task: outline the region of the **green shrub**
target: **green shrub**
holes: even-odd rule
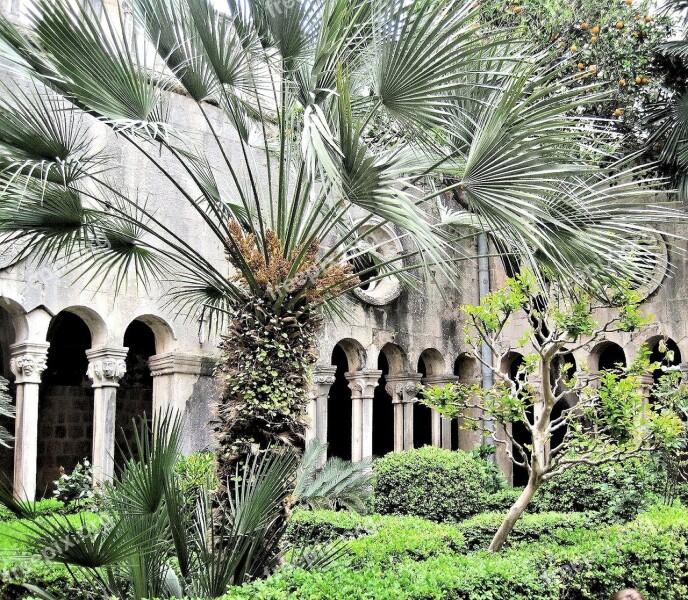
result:
[[[37,514],[44,515],[55,513],[68,513],[73,511],[72,505],[65,505],[65,503],[53,498],[48,498],[50,499],[41,500],[34,503],[34,509]],[[0,505],[0,523],[15,520],[17,515],[9,511],[5,506]]]
[[[653,461],[649,459],[633,459],[618,463],[613,463],[597,466],[579,465],[571,468],[544,484],[537,493],[532,503],[533,512],[577,512],[600,511],[611,522],[625,522],[634,519],[639,513],[658,501],[657,495],[662,485],[662,477]]]
[[[67,474],[64,469],[60,466],[60,478],[53,482],[55,485],[54,497],[58,500],[65,503],[82,503],[86,502],[93,497],[94,493],[93,484],[93,470],[90,462],[85,457],[81,462],[76,464],[71,474]]]
[[[179,480],[183,490],[191,495],[197,495],[199,489],[215,489],[217,486],[217,480],[215,472],[215,455],[207,451],[202,451],[193,453],[187,456],[181,456],[176,465],[175,470],[179,476]]]
[[[522,488],[516,488],[506,487],[495,492],[495,493],[488,495],[485,499],[483,511],[486,512],[507,512],[520,496],[523,490]],[[532,507],[529,506],[529,512]]]
[[[507,546],[511,547],[519,543],[531,543],[556,538],[561,531],[575,529],[592,527],[599,521],[598,513],[551,513],[525,514],[516,524],[507,541]],[[469,551],[487,549],[495,533],[504,519],[505,512],[492,512],[478,515],[461,522],[457,527],[464,537]]]
[[[34,584],[58,598],[69,598],[73,600],[88,600],[89,596],[86,592],[74,586],[74,582],[64,565],[50,563],[38,557],[26,557],[26,547],[22,544],[23,532],[28,530],[28,521],[18,519],[0,523],[0,597],[4,600],[13,600],[27,598],[32,595],[21,584]],[[53,499],[37,502],[37,507],[45,514],[54,513],[64,509],[64,504]],[[92,513],[84,513],[88,522],[95,522],[100,518]],[[78,519],[78,516],[63,517],[69,520]]]
[[[465,551],[466,547],[463,537],[456,525],[434,523],[417,517],[399,517],[375,515],[363,516],[352,511],[296,511],[290,522],[286,539],[295,545],[308,545],[328,542],[338,538],[349,540],[348,555],[355,562],[367,563],[374,562],[388,562],[406,556],[422,559],[439,554],[461,552]]]
[[[492,463],[475,457],[463,451],[451,451],[433,447],[425,447],[420,449],[386,455],[375,464],[375,511],[382,514],[413,515],[436,521],[455,522],[483,511],[489,496],[499,490],[502,483],[497,467]]]
[[[378,529],[379,517],[371,516],[364,516],[352,511],[338,511],[322,510],[318,511],[296,510],[290,520],[285,536],[285,540],[295,545],[307,545],[327,542],[337,538],[344,539],[351,539],[372,533]]]
[[[625,587],[635,587],[653,600],[675,600],[688,597],[688,510],[681,508],[658,508],[630,523],[589,530],[573,528],[558,529],[555,542],[525,544],[497,554],[481,553],[461,555],[446,545],[416,555],[412,552],[397,553],[394,543],[384,544],[390,554],[384,556],[379,532],[350,542],[352,556],[342,558],[328,569],[308,571],[286,567],[268,579],[230,590],[223,600],[352,599],[362,598],[381,600],[393,599],[506,600],[600,600]],[[572,516],[537,515],[542,521],[577,517]],[[411,535],[412,545],[421,543],[422,529],[420,525],[415,535]],[[390,521],[408,525],[415,520],[386,517]],[[437,526],[450,528],[458,533],[462,526]],[[400,529],[393,537],[404,538]]]

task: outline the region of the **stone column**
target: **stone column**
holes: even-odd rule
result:
[[[45,369],[49,344],[22,342],[10,346],[11,353],[10,368],[15,376],[16,392],[16,405],[14,471],[14,495],[16,499],[34,501],[36,494],[38,435],[39,388],[42,373]]]
[[[382,370],[364,370],[346,373],[346,377],[349,382],[349,386],[352,392],[352,461],[356,462],[372,456],[372,434],[373,404],[374,392],[382,375]]]
[[[93,481],[95,485],[112,480],[114,473],[114,461],[116,422],[116,394],[119,382],[126,371],[126,365],[125,361],[128,348],[98,348],[85,351],[89,361],[87,375],[93,381],[94,397],[92,452]]]
[[[422,374],[405,374],[394,374],[386,376],[387,384],[387,390],[392,396],[394,406],[395,428],[394,436],[395,442],[395,451],[413,449],[413,429],[414,425],[413,412],[414,405],[417,400],[416,396],[420,386]]]
[[[219,392],[212,377],[215,365],[213,358],[205,355],[187,354],[172,352],[149,357],[149,366],[153,380],[153,419],[170,408],[184,417],[184,432],[181,451],[188,454],[206,447],[209,440],[209,432],[206,426],[211,417],[210,406],[197,406],[198,401],[216,397]]]
[[[432,411],[432,445],[447,449],[451,449],[451,434],[452,420],[444,417],[434,409]],[[443,387],[451,383],[457,382],[459,378],[452,375],[437,375],[427,377],[422,380],[423,385],[435,387]]]
[[[327,443],[327,439],[328,400],[330,389],[335,381],[336,367],[319,365],[315,369],[313,377],[313,384],[311,392],[311,398],[308,409],[309,424],[306,430],[306,444],[313,439],[317,439],[322,443]]]
[[[480,409],[474,408],[465,409],[463,416],[459,416],[457,426],[459,430],[459,449],[468,452],[481,445],[484,441],[481,430],[473,430],[468,427],[468,418],[475,419],[481,419],[481,413]],[[474,378],[459,379],[459,383],[468,386],[481,384],[481,377],[472,377]],[[472,401],[476,400],[475,396]]]

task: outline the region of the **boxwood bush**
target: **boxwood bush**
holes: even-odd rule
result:
[[[648,509],[656,502],[663,483],[663,477],[660,470],[650,458],[628,460],[618,463],[613,463],[596,466],[580,465],[571,468],[544,484],[538,491],[529,508],[529,512],[543,512],[547,511],[570,512],[602,511],[609,522],[624,522],[634,519],[640,511]]]
[[[561,513],[550,512],[538,514],[525,514],[516,524],[507,541],[507,548],[520,543],[531,543],[558,538],[558,534],[563,531],[594,527],[599,521],[599,513]],[[461,522],[457,527],[464,536],[467,548],[471,550],[483,550],[487,549],[495,533],[501,524],[505,516],[505,512],[491,512],[478,515]]]
[[[492,463],[462,451],[452,451],[428,446],[424,448],[389,454],[379,460],[375,465],[374,492],[375,511],[382,514],[413,515],[436,521],[458,521],[483,511],[490,496],[503,487],[503,480],[496,466]]]
[[[496,554],[482,552],[465,555],[452,551],[449,546],[416,556],[411,553],[399,554],[393,543],[385,546],[391,553],[387,558],[376,533],[350,542],[354,559],[344,558],[327,569],[310,572],[286,567],[268,579],[230,590],[223,600],[349,599],[366,598],[372,599],[537,600],[600,600],[625,587],[635,587],[653,600],[675,600],[688,597],[688,511],[682,508],[662,508],[641,516],[634,522],[591,530],[571,529],[558,531],[556,542],[532,543]]]

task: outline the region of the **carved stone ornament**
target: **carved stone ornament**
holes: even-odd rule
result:
[[[126,364],[123,359],[107,358],[90,362],[87,373],[88,377],[93,381],[95,388],[99,385],[118,385],[119,381],[126,372]]]
[[[335,375],[316,375],[312,378],[314,383],[320,385],[331,385],[335,383]]]
[[[12,372],[16,375],[16,384],[29,383],[40,383],[42,373],[46,368],[46,353],[37,353],[25,352],[11,357],[10,365]]]

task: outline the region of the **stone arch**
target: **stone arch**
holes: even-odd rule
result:
[[[522,378],[519,372],[519,367],[523,364],[524,358],[522,354],[512,351],[503,357],[500,367],[501,371],[507,375],[513,382]],[[511,429],[512,435],[515,441],[522,446],[531,444],[531,437],[527,429],[523,423],[518,422],[511,425]],[[528,476],[527,469],[513,465],[512,474],[512,481],[514,486],[524,486],[527,482]],[[512,451],[516,457],[520,456],[514,443]],[[532,409],[529,413],[529,417],[532,418]]]
[[[134,420],[144,415],[151,420],[153,409],[153,378],[150,370],[149,359],[156,354],[159,343],[154,329],[141,319],[137,318],[130,323],[125,331],[122,345],[128,349],[126,359],[126,372],[120,380],[116,398],[115,463],[121,465],[125,457],[123,451],[128,445],[133,451],[134,427]]]
[[[93,347],[93,326],[98,335],[103,336],[104,329],[95,327],[99,322],[89,312],[90,324],[73,310],[64,310],[54,316],[50,323],[46,339],[50,343],[46,368],[43,374],[40,394],[38,428],[38,457],[37,490],[39,495],[43,493],[51,494],[54,480],[58,479],[60,466],[70,473],[78,462],[84,459],[91,460],[93,428],[94,396],[92,387],[86,376],[88,365],[86,350]]]
[[[359,341],[352,338],[345,338],[336,343],[333,352],[338,346],[346,357],[349,371],[354,371],[366,369],[367,364],[367,354],[363,346]]]
[[[352,339],[344,339],[334,346],[331,356],[331,363],[335,368],[335,380],[330,389],[327,401],[327,427],[328,457],[336,457],[346,460],[352,460],[352,395],[346,375],[349,372],[359,370],[365,366],[365,351],[360,343]]]
[[[433,377],[447,374],[445,359],[441,352],[434,348],[429,348],[422,352],[419,358],[419,366],[423,362],[424,368],[424,377]],[[418,372],[422,372],[420,368]]]
[[[413,445],[415,449],[433,443],[433,411],[427,406],[419,402],[415,402],[413,409]],[[425,383],[428,377],[431,377],[446,374],[444,357],[438,350],[431,348],[425,350],[420,354],[417,365],[417,372],[422,376],[421,383]]]
[[[154,336],[155,346],[155,353],[160,354],[169,352],[173,350],[176,338],[176,335],[171,325],[164,319],[158,316],[150,314],[144,314],[135,318],[131,323],[140,322],[144,324],[150,329]],[[122,344],[126,347],[126,343]]]
[[[408,361],[406,352],[398,345],[390,342],[386,344],[381,348],[380,353],[384,355],[387,361],[389,368],[389,374],[395,374],[393,375],[404,373],[408,371]]]
[[[379,353],[376,368],[382,372],[378,385],[375,389],[373,401],[372,434],[373,438],[372,447],[373,456],[382,456],[394,451],[394,415],[393,390],[389,389],[388,375],[399,374],[403,371],[405,360],[403,350],[394,344],[386,344]]]
[[[463,353],[458,356],[454,362],[453,371],[454,376],[458,377],[461,383],[478,383],[481,379],[481,370],[479,361],[473,356],[467,353]]]
[[[8,297],[0,296],[0,309],[6,316],[8,321],[12,328],[12,340],[9,342],[10,344],[28,340],[30,334],[30,330],[26,312],[22,305],[16,301]]]
[[[627,364],[625,352],[622,347],[618,344],[609,340],[605,340],[597,344],[590,353],[588,360],[588,366],[591,373],[597,373],[603,370],[614,370],[619,363],[625,366]]]
[[[91,347],[96,348],[106,346],[108,342],[108,330],[104,319],[94,310],[88,307],[82,306],[70,306],[62,310],[61,313],[70,313],[75,315],[83,321],[89,329],[91,337]]]
[[[656,362],[661,363],[662,367],[676,367],[680,365],[682,361],[682,357],[680,349],[677,343],[671,338],[667,336],[658,335],[650,337],[645,343],[645,345],[651,352],[650,358],[651,362]],[[653,379],[656,384],[665,372],[661,367],[653,372]],[[661,350],[662,344],[666,349],[666,353]]]

